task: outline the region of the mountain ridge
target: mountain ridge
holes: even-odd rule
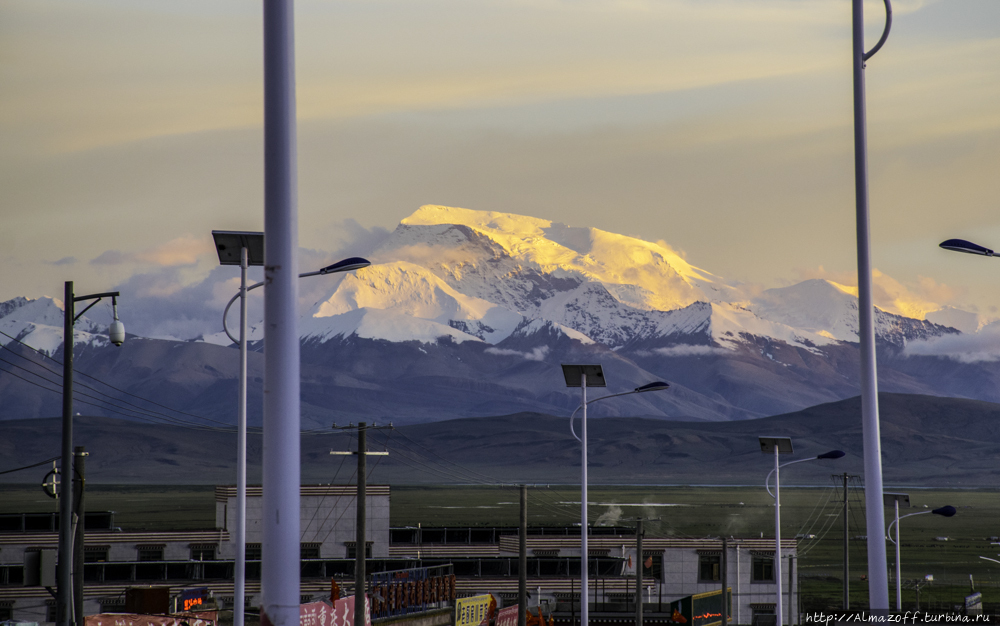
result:
[[[592,228],[575,227],[529,216],[427,205],[406,218],[370,255],[375,264],[337,279],[301,317],[303,422],[308,425],[395,415],[408,422],[524,411],[557,414],[574,406],[575,393],[564,386],[560,363],[603,363],[612,392],[624,391],[655,380],[671,382],[671,391],[640,400],[625,396],[601,410],[653,416],[714,421],[763,417],[848,397],[860,391],[856,296],[850,287],[819,278],[754,294],[690,263],[664,242],[653,243]],[[108,346],[97,325],[81,317],[77,334],[78,370],[107,376],[105,397],[78,399],[106,415],[136,415],[136,409],[113,404],[130,394],[176,410],[227,423],[234,421],[235,351],[223,332],[190,342],[131,337],[121,349]],[[934,342],[977,337],[931,321],[875,310],[880,388],[885,391],[1000,400],[1000,364],[988,358],[954,359],[934,355]],[[11,349],[17,338],[52,358],[61,352],[61,311],[58,301],[16,299],[0,305],[0,343]],[[59,382],[27,361],[0,366],[0,420],[55,414]],[[262,324],[251,322],[250,420],[260,419]],[[939,318],[972,323],[967,315],[949,310]]]
[[[863,473],[860,399],[855,397],[788,414],[735,422],[688,422],[632,417],[609,417],[588,419],[591,484],[718,484],[761,485],[771,463],[759,450],[758,435],[790,436],[798,459],[840,448],[848,454],[841,460],[798,465],[784,480],[790,485],[828,484],[830,472]],[[369,481],[396,484],[458,482],[481,484],[521,482],[579,484],[579,445],[571,436],[567,418],[530,412],[509,415],[452,419],[374,431],[368,436],[371,449],[387,448],[390,453],[374,469]],[[993,461],[1000,450],[1000,405],[970,400],[880,393],[884,482],[888,486],[995,488],[1000,472]],[[234,432],[180,430],[174,425],[141,424],[101,417],[78,417],[75,443],[88,449],[88,481],[95,483],[230,484],[235,480],[236,441]],[[0,443],[1,472],[59,454],[58,418],[5,422],[6,437]],[[351,470],[339,474],[329,455],[329,449],[351,449],[351,433],[302,435],[302,479],[304,483],[347,481]],[[260,482],[260,435],[252,432],[248,439],[249,482]],[[39,482],[47,467],[0,476],[2,483]]]

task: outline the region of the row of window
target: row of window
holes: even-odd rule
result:
[[[164,561],[165,544],[136,545],[136,561],[141,562],[157,562]],[[190,559],[196,561],[212,561],[217,560],[218,544],[190,544]],[[84,548],[84,561],[88,563],[109,562],[110,545],[91,545]],[[301,559],[305,560],[322,558],[320,551],[321,543],[300,543]],[[249,561],[261,560],[261,543],[248,543],[245,548],[245,559]],[[356,548],[353,541],[347,544],[347,558],[355,558]],[[366,558],[372,558],[372,546],[370,542],[366,546]]]
[[[757,554],[752,554],[751,582],[774,582],[774,563],[773,556]],[[721,555],[706,555],[699,555],[699,582],[716,582],[721,581]]]

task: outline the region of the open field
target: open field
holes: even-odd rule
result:
[[[950,607],[968,594],[970,574],[988,606],[1000,602],[1000,565],[983,560],[980,556],[1000,559],[1000,545],[994,545],[989,538],[1000,533],[1000,492],[979,490],[910,490],[912,509],[900,511],[904,514],[951,504],[960,512],[950,519],[927,514],[903,520],[901,533],[903,580],[920,579],[931,573],[935,581],[921,589],[921,606]],[[659,519],[646,524],[647,536],[773,536],[773,502],[762,487],[729,487],[591,486],[590,518],[593,523],[629,526],[634,516]],[[782,536],[815,535],[800,541],[799,559],[804,609],[841,607],[843,560],[842,489],[832,481],[827,488],[782,488]],[[448,486],[402,486],[392,488],[392,526],[516,526],[518,522],[518,488],[510,487]],[[214,527],[214,489],[206,486],[97,486],[87,488],[88,510],[114,510],[116,525],[134,530],[203,529]],[[579,520],[579,487],[570,486],[533,486],[529,488],[529,525],[571,525]],[[853,538],[866,534],[861,490],[850,489],[849,547],[852,606],[867,604],[865,541]],[[57,502],[46,497],[37,486],[4,485],[0,513],[57,511]],[[915,599],[913,590],[904,590],[904,605],[912,606]],[[890,543],[888,553],[891,568],[895,554]]]

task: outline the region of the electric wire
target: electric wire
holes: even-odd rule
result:
[[[230,426],[224,422],[211,418],[182,411],[121,389],[85,372],[80,371],[74,367],[74,373],[94,381],[117,392],[178,414],[213,423],[226,427]],[[0,344],[0,349],[4,349],[36,366],[57,376],[61,381],[62,373],[52,369],[11,349],[7,344]],[[0,330],[0,333],[18,344],[23,346],[42,357],[62,366],[62,362],[18,339]],[[107,397],[112,398],[112,396],[85,383],[77,382],[73,387],[82,386]],[[137,409],[166,416],[158,412],[143,408],[118,398],[114,399]],[[61,386],[61,382],[48,381],[57,384]],[[37,373],[31,372],[37,376],[44,378]],[[31,371],[22,367],[26,371]]]
[[[341,458],[341,462],[334,474],[331,484],[336,485],[337,483],[337,479],[347,459],[347,455],[343,455]],[[310,522],[311,523],[315,520],[319,512],[326,504],[328,495],[324,495],[320,500],[320,504],[314,512]],[[327,522],[338,504],[340,500],[343,496],[337,496],[337,501],[327,514],[323,521],[325,523]],[[325,544],[326,539],[339,522],[344,513],[343,511],[338,518],[334,525],[324,538],[323,541]],[[349,479],[348,478],[347,484],[354,480],[356,473],[356,468]],[[348,439],[348,444],[353,438],[353,432],[350,432]],[[352,446],[348,445],[348,449]]]
[[[79,389],[73,388],[74,401],[84,404],[97,407],[105,410],[152,423],[161,423],[165,422],[182,427],[204,430],[221,430],[216,427],[212,427],[193,423],[156,412],[148,411],[136,405],[123,401],[124,405],[133,406],[133,411],[115,402],[119,401],[115,399],[110,400],[93,395]],[[0,368],[0,372],[8,374],[47,391],[55,393],[61,393],[61,388],[53,389],[26,378],[14,372]],[[0,361],[30,374],[50,384],[57,385],[62,383],[46,378],[42,375],[0,357]],[[83,387],[101,393],[84,383]],[[101,394],[111,398],[106,394]]]
[[[487,481],[482,484],[506,484],[495,480],[495,478],[467,468],[453,461],[446,459],[435,452],[428,449],[418,442],[415,441],[404,433],[400,431],[399,436],[410,442],[415,446],[419,447],[425,450],[430,454],[439,459],[445,463],[452,465],[468,473],[469,475]]]
[[[12,473],[24,470],[29,469],[50,463],[58,460],[62,457],[57,456],[40,462],[29,465],[7,470],[0,471],[0,475]]]

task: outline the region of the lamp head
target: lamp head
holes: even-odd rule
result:
[[[669,388],[669,384],[663,381],[656,381],[639,387],[634,389],[634,393],[639,393],[655,391],[660,391],[665,390]]]
[[[838,450],[833,450],[826,453],[817,456],[816,459],[838,459],[847,456],[845,452]]]
[[[938,244],[941,248],[954,251],[987,256],[994,256],[994,251],[990,249],[968,241],[960,239],[950,239]]]
[[[952,506],[945,506],[933,510],[932,513],[946,517],[950,517],[954,516],[957,512],[956,508]]]
[[[322,275],[333,273],[352,271],[370,266],[371,264],[368,260],[360,257],[350,257],[323,268],[318,271]]]

